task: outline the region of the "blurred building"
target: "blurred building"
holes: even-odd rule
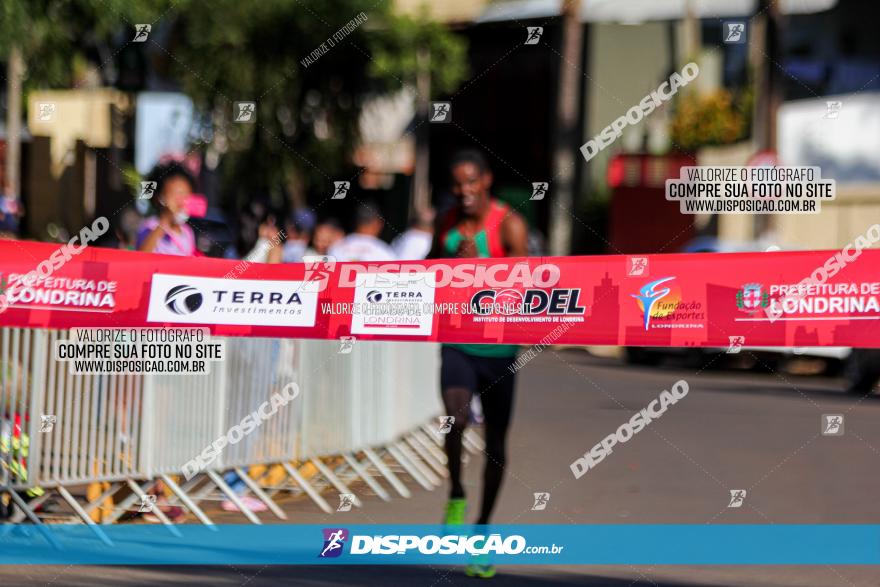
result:
[[[131,113],[132,103],[128,95],[113,89],[96,89],[37,91],[29,93],[27,126],[32,137],[26,166],[22,177],[26,200],[26,233],[35,238],[64,239],[65,235],[74,232],[97,216],[110,215],[129,199],[122,177],[123,158],[119,150],[126,148],[127,138],[124,126]]]
[[[672,219],[664,208],[678,205],[664,201],[654,190],[668,174],[677,175],[676,161],[664,157],[677,151],[671,131],[672,103],[663,106],[637,124],[626,127],[622,136],[588,163],[579,157],[575,214],[591,226],[581,228],[574,250],[674,251],[680,242],[669,242],[672,235],[708,234],[739,241],[776,239],[781,246],[835,246],[846,243],[880,207],[880,185],[875,172],[878,135],[874,129],[880,117],[875,91],[880,88],[880,39],[866,15],[875,4],[870,0],[778,0],[778,10],[764,10],[759,0],[581,0],[581,14],[585,34],[582,65],[582,84],[579,104],[583,142],[599,133],[690,60],[699,63],[700,75],[685,91],[708,97],[722,91],[752,103],[751,128],[729,144],[699,145],[684,151],[701,165],[760,165],[758,154],[770,149],[770,157],[784,165],[819,165],[838,182],[838,201],[824,205],[820,216],[778,215],[768,219],[745,214]],[[498,192],[521,198],[531,182],[551,178],[552,148],[560,63],[560,0],[456,1],[430,3],[419,0],[397,0],[398,10],[416,12],[422,7],[468,36],[472,76],[452,98],[454,125],[431,126],[432,185],[445,185],[444,157],[460,146],[491,147]],[[541,230],[548,231],[547,206],[526,202],[522,209]],[[725,22],[745,22],[747,43],[726,43],[724,37]],[[766,67],[780,89],[778,111],[766,101],[769,90],[761,80]],[[524,46],[526,27],[543,26],[542,46]],[[765,145],[768,123],[777,128],[776,145]],[[826,117],[829,102],[842,102],[842,110],[833,118]],[[767,30],[773,25],[777,44],[767,47]],[[670,219],[646,224],[644,217]],[[605,227],[611,227],[624,237],[613,237]],[[620,153],[637,156],[615,160]],[[760,108],[775,110],[765,117]],[[638,211],[629,202],[642,202]],[[636,190],[645,189],[640,201]],[[611,248],[600,241],[611,239]]]

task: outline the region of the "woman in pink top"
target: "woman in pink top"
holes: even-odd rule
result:
[[[186,210],[186,205],[190,196],[195,190],[195,181],[191,174],[179,163],[174,162],[154,168],[150,176],[152,180],[157,182],[153,199],[159,215],[144,220],[138,233],[136,246],[139,251],[182,256],[194,256],[196,252],[196,240],[192,229],[187,223],[189,216]]]

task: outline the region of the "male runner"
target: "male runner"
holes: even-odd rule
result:
[[[505,463],[505,438],[511,415],[514,394],[515,376],[508,368],[517,353],[517,345],[485,344],[446,344],[442,346],[441,391],[447,415],[455,418],[445,440],[451,484],[450,498],[446,507],[445,521],[447,525],[465,524],[466,499],[461,480],[462,437],[469,418],[470,403],[474,394],[479,394],[484,412],[486,453],[482,502],[477,524],[487,524],[502,482]],[[485,157],[479,151],[467,150],[454,155],[451,163],[452,189],[457,201],[452,210],[439,220],[431,257],[436,258],[527,256],[527,227],[521,216],[490,196],[492,175]],[[467,574],[488,577],[495,575],[495,568],[487,563],[468,566]]]

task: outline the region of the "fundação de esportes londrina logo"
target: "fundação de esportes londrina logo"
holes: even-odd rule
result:
[[[703,328],[705,319],[705,313],[702,308],[702,303],[698,301],[683,301],[681,289],[674,281],[676,277],[670,276],[657,279],[647,283],[640,288],[638,294],[629,294],[635,299],[643,317],[643,323],[645,331],[652,329],[681,328]]]

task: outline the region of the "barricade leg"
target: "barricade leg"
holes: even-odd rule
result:
[[[389,445],[385,450],[399,465],[404,471],[426,490],[433,490],[434,487],[427,477],[424,476],[420,469],[416,467],[398,447],[394,445]]]
[[[13,502],[36,527],[55,549],[60,550],[64,549],[57,540],[47,525],[43,523],[24,500],[18,495],[16,491],[10,489],[8,492]],[[112,544],[102,531],[99,536],[104,542],[112,546]]]
[[[111,524],[115,522],[123,515],[130,510],[133,506],[140,498],[139,494],[136,492],[132,492],[117,505],[113,511],[102,520],[102,524]],[[144,487],[148,487],[154,482],[148,482]]]
[[[27,502],[28,509],[36,512],[36,509],[46,501],[52,495],[50,491],[46,491],[44,494],[34,498]],[[21,508],[16,508],[16,512],[10,517],[11,524],[20,524],[27,516],[27,512]]]
[[[441,485],[441,480],[433,473],[429,467],[425,465],[415,452],[411,450],[406,441],[402,439],[396,442],[395,445],[404,455],[422,474],[432,486],[437,486]]]
[[[167,475],[162,475],[161,477],[165,484],[179,499],[182,504],[200,521],[205,525],[210,527],[216,529],[215,525],[208,517],[177,483]]]
[[[445,477],[448,473],[442,463],[438,463],[430,452],[426,450],[424,446],[415,439],[413,435],[405,437],[405,441],[422,460],[441,477]]]
[[[172,534],[178,537],[182,537],[182,535],[174,525],[161,510],[160,506],[155,504],[150,508],[150,513],[154,514],[159,519],[161,523],[167,527]],[[126,482],[133,492],[144,502],[147,495],[140,486],[131,479],[127,479]]]
[[[92,501],[87,505],[85,506],[84,510],[91,516],[96,509],[102,506],[105,500],[109,499],[113,495],[122,487],[122,484],[116,483],[112,483],[109,488],[102,493],[98,498]],[[103,521],[103,514],[100,519],[95,521]]]
[[[443,450],[440,449],[437,444],[431,440],[425,432],[420,429],[413,432],[413,437],[422,444],[422,445],[437,461],[443,465],[446,465],[447,461],[447,457]]]
[[[287,519],[286,515],[281,509],[263,490],[256,481],[252,478],[240,468],[234,468],[236,473],[253,493],[279,518],[283,520]]]
[[[407,498],[411,497],[411,493],[405,485],[400,480],[397,476],[371,448],[363,449],[363,453],[376,469],[402,497]]]
[[[334,511],[330,506],[308,481],[300,475],[296,468],[288,463],[283,463],[286,472],[320,508],[328,514]]]
[[[439,447],[443,448],[443,438],[441,434],[438,434],[436,430],[432,428],[427,424],[424,424],[421,428],[425,435],[429,438]]]
[[[390,497],[384,489],[367,470],[356,458],[353,454],[345,454],[343,456],[346,462],[358,477],[363,480],[378,497],[384,501],[390,501]]]
[[[315,466],[323,477],[341,494],[349,494],[353,495],[352,504],[358,507],[362,507],[362,503],[359,499],[345,483],[328,467],[318,458],[314,458],[310,461]]]
[[[241,512],[251,523],[259,525],[262,524],[258,517],[241,501],[235,492],[215,471],[209,470],[205,472],[210,479],[221,491]]]
[[[106,535],[103,531],[82,508],[76,500],[63,486],[59,485],[57,489],[62,498],[67,502],[79,517],[89,526],[99,539],[107,545],[112,547],[114,545],[110,539]]]

